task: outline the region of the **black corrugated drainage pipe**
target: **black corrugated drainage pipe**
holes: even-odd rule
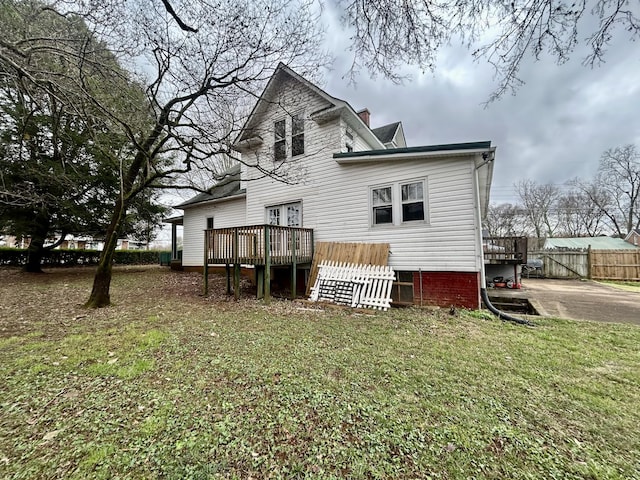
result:
[[[486,307],[501,320],[508,321],[519,324],[524,325],[530,326],[534,326],[534,324],[527,320],[512,316],[508,314],[497,309],[491,302],[489,298],[487,293],[486,288],[481,288],[480,291],[482,300]]]

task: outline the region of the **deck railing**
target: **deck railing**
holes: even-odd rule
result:
[[[225,264],[270,265],[288,265],[306,263],[310,263],[313,256],[313,230],[304,228],[276,226],[272,225],[255,225],[253,226],[246,226],[205,230],[205,256],[208,265]]]
[[[483,240],[483,246],[485,263],[498,264],[527,264],[527,237],[485,237]]]

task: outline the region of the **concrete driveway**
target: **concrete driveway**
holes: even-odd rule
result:
[[[527,298],[540,315],[579,320],[589,320],[609,322],[616,322],[640,324],[640,293],[621,290],[611,286],[589,281],[542,279],[522,279],[522,290],[511,290],[515,296]]]

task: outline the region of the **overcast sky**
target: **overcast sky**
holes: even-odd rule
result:
[[[527,83],[518,89],[516,96],[507,95],[487,107],[483,105],[497,86],[492,67],[482,60],[474,63],[470,51],[461,47],[450,47],[442,50],[434,72],[423,74],[418,70],[411,70],[413,81],[398,86],[380,77],[372,80],[365,71],[359,75],[355,86],[343,77],[351,62],[348,47],[348,32],[344,32],[337,21],[329,22],[328,47],[336,59],[332,71],[326,74],[323,88],[330,94],[347,101],[357,110],[367,107],[371,113],[372,128],[396,121],[402,121],[409,146],[489,140],[497,147],[491,202],[498,203],[515,200],[513,184],[522,179],[532,179],[540,183],[562,184],[575,177],[590,178],[595,174],[601,154],[608,148],[634,143],[640,147],[640,56],[638,46],[622,34],[617,36],[606,57],[606,64],[595,68],[586,67],[581,64],[587,50],[578,48],[568,63],[559,66],[548,55],[537,62],[528,57],[521,66],[520,77]]]

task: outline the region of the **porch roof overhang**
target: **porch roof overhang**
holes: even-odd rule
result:
[[[183,221],[184,217],[181,215],[179,216],[175,216],[166,218],[162,220],[162,223],[168,224],[183,225]]]
[[[225,202],[231,200],[238,199],[246,197],[246,189],[242,189],[238,194],[217,198],[206,198],[199,201],[195,201],[181,204],[174,207],[175,208],[184,210],[188,208],[199,206],[206,204],[215,204]]]

